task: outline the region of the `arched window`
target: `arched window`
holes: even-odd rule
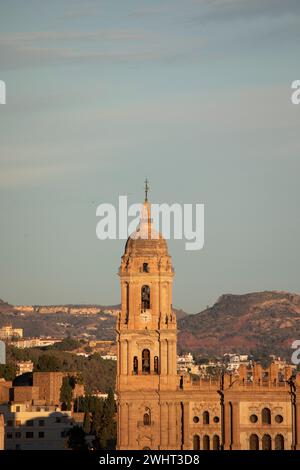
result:
[[[149,349],[144,349],[142,352],[142,372],[146,374],[149,374],[150,372],[150,353]]]
[[[269,434],[265,434],[262,439],[262,450],[272,450],[272,445],[271,436]]]
[[[269,424],[267,425],[271,424],[271,412],[269,408],[264,408],[262,411],[262,424]]]
[[[149,267],[148,263],[143,263],[143,272],[148,273],[149,271]]]
[[[213,450],[220,450],[220,440],[218,435],[214,435],[213,438]]]
[[[204,411],[203,414],[203,424],[205,425],[209,425],[209,413],[208,411]]]
[[[143,418],[143,423],[145,426],[149,426],[151,423],[151,413],[149,408],[146,408]]]
[[[154,373],[158,374],[159,372],[159,363],[158,356],[155,356],[154,359]]]
[[[147,285],[143,285],[141,291],[141,306],[142,310],[145,310],[150,309],[150,287]]]
[[[133,374],[138,374],[138,360],[137,356],[134,356],[133,361]]]
[[[198,435],[194,435],[193,438],[193,450],[200,450],[200,437]]]
[[[275,450],[284,450],[284,439],[283,435],[279,434],[278,433],[275,437]]]
[[[250,450],[259,450],[259,439],[257,435],[256,434],[252,434],[250,435],[249,446]]]
[[[210,450],[210,437],[208,435],[204,435],[203,438],[203,450]]]

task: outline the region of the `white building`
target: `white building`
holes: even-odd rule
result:
[[[4,446],[5,450],[61,450],[65,449],[68,432],[74,424],[70,411],[61,411],[57,406],[40,406],[23,403],[14,403],[12,404],[0,405],[0,411],[4,416],[5,427],[4,428]]]

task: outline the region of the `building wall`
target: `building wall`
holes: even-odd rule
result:
[[[39,400],[40,392],[39,387],[35,386],[19,386],[15,387],[12,387],[11,390],[10,396],[10,400],[16,402],[27,402],[27,401],[31,402],[34,400]]]
[[[0,450],[4,450],[4,417],[1,413],[0,416]]]
[[[53,407],[33,407],[22,403],[18,404],[14,403],[13,405],[0,406],[0,412],[4,414],[5,420],[5,429],[4,446],[5,450],[63,450],[66,444],[67,434],[72,425],[72,421],[71,412],[63,412]]]
[[[10,389],[12,386],[12,382],[10,381],[5,381],[4,379],[0,379],[0,404],[8,402],[10,398]]]
[[[33,386],[39,387],[39,397],[41,400],[45,400],[46,403],[50,405],[58,405],[60,402],[60,392],[64,375],[64,373],[60,372],[33,372]]]

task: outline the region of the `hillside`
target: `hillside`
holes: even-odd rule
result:
[[[14,306],[0,300],[0,327],[10,324],[16,328],[23,328],[25,337],[45,336],[60,337],[84,337],[87,339],[110,340],[115,340],[115,332],[116,316],[121,305],[112,305],[108,306],[100,305],[79,305],[71,304],[67,305],[31,306]],[[174,309],[178,318],[184,318],[187,314],[182,310]]]
[[[267,291],[240,295],[228,294],[221,296],[213,306],[193,315],[187,315],[183,310],[175,310],[178,322],[178,352],[187,351],[215,356],[219,356],[226,352],[251,353],[260,356],[275,354],[290,360],[292,352],[291,345],[293,341],[300,338],[300,295],[275,291]],[[23,328],[25,336],[83,337],[90,339],[114,340],[116,316],[119,305],[111,306],[94,305],[34,306],[31,311],[30,305],[23,309],[10,305],[6,302],[0,300],[0,327],[7,324],[11,324],[15,327]]]
[[[229,352],[246,353],[277,354],[290,360],[292,352],[291,345],[295,339],[300,339],[300,295],[275,291],[266,291],[241,295],[226,294],[220,297],[214,305],[195,315],[189,315],[179,321],[178,326],[180,331],[178,337],[179,350],[188,351],[216,356]]]

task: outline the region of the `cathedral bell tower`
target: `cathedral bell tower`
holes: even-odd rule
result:
[[[121,286],[121,312],[117,320],[117,337],[118,361],[116,390],[118,397],[118,449],[161,449],[161,427],[171,424],[162,410],[164,395],[175,392],[177,386],[176,317],[172,310],[172,288],[174,273],[166,241],[153,227],[151,217],[151,206],[148,200],[148,185],[146,181],[145,197],[139,225],[134,233],[128,238],[119,271]],[[170,448],[174,448],[174,441]]]

